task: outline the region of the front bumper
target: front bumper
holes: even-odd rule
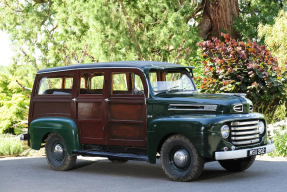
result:
[[[239,150],[229,151],[225,151],[215,152],[215,160],[224,160],[233,159],[244,158],[249,156],[248,153],[249,150],[254,149],[265,147],[266,147],[266,153],[267,153],[271,152],[275,150],[275,145],[273,144],[275,143],[263,146],[252,148],[243,149]]]

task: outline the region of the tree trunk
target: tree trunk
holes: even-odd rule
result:
[[[240,35],[232,28],[234,17],[239,17],[239,9],[238,0],[205,0],[202,2],[204,6],[203,13],[203,18],[198,27],[200,31],[198,35],[205,39],[210,39],[214,36],[219,37],[221,32],[229,33],[233,38],[236,38]]]

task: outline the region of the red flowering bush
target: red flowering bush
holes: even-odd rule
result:
[[[197,43],[201,48],[201,53],[204,59],[203,64],[204,66],[203,73],[205,77],[201,79],[201,84],[200,88],[203,92],[216,93],[224,92],[239,93],[246,93],[248,98],[253,101],[255,110],[269,116],[272,121],[273,115],[277,108],[286,98],[285,72],[283,72],[278,65],[276,58],[272,57],[270,51],[266,49],[266,45],[258,45],[257,43],[249,41],[246,43],[237,41],[231,38],[229,34],[222,34],[224,42],[217,38],[210,40]]]

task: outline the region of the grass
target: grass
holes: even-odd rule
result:
[[[19,137],[13,136],[15,135],[7,134],[4,134],[0,135],[0,156],[16,156],[23,152],[24,151],[22,142],[20,141]]]

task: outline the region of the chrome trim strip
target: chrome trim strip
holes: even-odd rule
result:
[[[245,136],[235,137],[231,137],[232,140],[243,140],[250,139],[259,138],[259,135],[257,134],[255,135]]]
[[[231,132],[231,135],[245,135],[256,134],[260,132],[257,130],[253,130],[255,131],[251,131],[237,132]]]
[[[239,105],[235,105],[233,108],[234,111],[237,112],[243,112],[243,105],[241,104],[237,104]],[[237,108],[241,108],[242,109],[237,109]]]
[[[255,140],[241,141],[233,142],[235,141],[231,142],[235,145],[239,145],[250,144],[254,144],[259,142],[261,140],[257,139],[253,139]]]
[[[167,110],[183,110],[187,111],[185,110],[192,111],[216,111],[217,109],[217,105],[210,105],[194,104],[170,104],[169,107],[171,107]],[[205,109],[193,109],[191,108],[192,109],[184,108],[185,109],[179,108],[172,108],[174,107],[202,107]]]
[[[174,108],[170,108],[167,110],[181,111],[213,111],[215,110],[201,109],[178,109]]]
[[[237,96],[241,97],[246,98],[246,94],[244,93],[217,93],[215,94],[229,95],[233,96]]]
[[[251,121],[239,122],[237,121],[231,122],[231,126],[238,126],[245,125],[258,124],[259,122],[259,120],[255,120],[257,121]]]
[[[217,107],[217,105],[209,105],[195,104],[170,104],[170,106],[176,106],[174,107],[179,106],[196,106],[194,107],[208,106]]]
[[[239,131],[242,130],[258,129],[258,125],[253,125],[255,126],[250,126],[236,127],[231,127],[231,131],[232,130],[238,131],[239,129]]]
[[[266,147],[266,153],[267,153],[271,152],[275,150],[275,145],[273,144],[269,144],[271,145],[268,145],[252,148],[238,150],[230,151],[221,151],[215,152],[215,160],[223,160],[232,159],[243,158],[248,157],[248,151],[254,149],[265,147]]]

